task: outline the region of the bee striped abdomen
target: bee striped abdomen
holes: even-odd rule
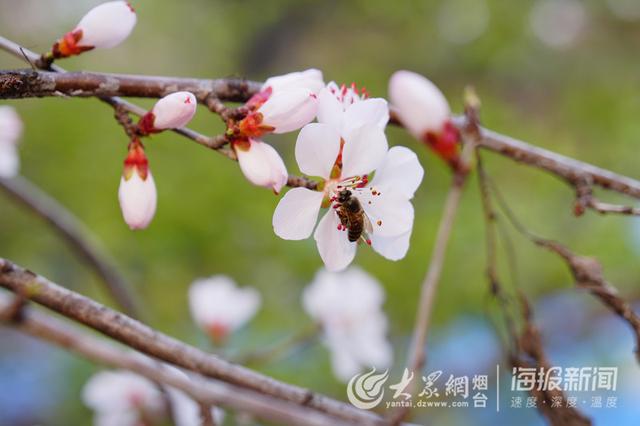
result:
[[[355,197],[351,197],[345,204],[345,209],[347,213],[348,222],[348,239],[350,242],[354,242],[358,241],[361,236],[363,232],[364,224],[364,213],[361,206],[359,201]]]

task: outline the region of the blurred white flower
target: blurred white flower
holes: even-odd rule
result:
[[[621,20],[627,21],[631,21],[640,20],[640,2],[637,0],[607,0],[608,7],[616,17]]]
[[[486,0],[446,0],[448,1],[442,2],[438,11],[437,22],[437,27],[439,35],[445,40],[457,44],[466,44],[475,40],[483,34],[488,27],[490,16],[490,12]]]
[[[95,412],[94,425],[99,426],[138,426],[148,420],[160,420],[166,413],[163,397],[157,386],[145,378],[127,371],[107,371],[98,373],[91,377],[84,387],[82,393],[83,402]]]
[[[142,127],[142,132],[149,133],[160,130],[181,128],[187,125],[191,120],[195,114],[197,106],[197,101],[193,93],[182,91],[170,94],[158,100],[150,112],[141,118],[139,126]]]
[[[576,43],[584,30],[587,26],[587,12],[583,3],[579,0],[537,0],[530,13],[530,24],[534,34],[541,42],[550,47],[557,49],[564,49],[569,48]]]
[[[85,404],[95,412],[94,425],[99,426],[135,426],[157,424],[165,424],[168,414],[165,399],[158,386],[144,377],[128,371],[118,370],[97,373],[89,379],[82,390],[82,398]],[[198,426],[202,424],[200,406],[182,391],[171,387],[165,387],[171,406],[171,413],[176,426]],[[217,424],[221,424],[224,417],[224,411],[218,408],[212,408],[212,414]],[[168,366],[163,366],[181,375],[189,377],[179,369]]]
[[[23,128],[23,124],[18,114],[14,108],[10,106],[0,106],[0,178],[10,178],[16,176],[19,171],[20,162],[18,148],[18,143],[22,133]]]
[[[332,367],[336,376],[345,382],[364,369],[374,366],[378,368],[387,368],[392,364],[393,350],[386,338],[387,328],[387,320],[382,308],[384,297],[383,289],[374,278],[359,268],[353,267],[341,273],[334,273],[322,270],[317,273],[313,281],[304,291],[302,300],[304,308],[309,315],[322,326],[325,343],[331,352]]]
[[[132,142],[129,148],[129,152],[124,163],[124,168],[120,183],[118,194],[119,201],[124,220],[132,230],[143,229],[147,227],[155,215],[157,200],[157,193],[153,177],[149,168],[147,159],[141,144],[138,142]]]
[[[288,173],[285,165],[282,159],[276,150],[270,145],[259,140],[251,139],[247,141],[238,141],[231,143],[237,156],[240,168],[246,178],[255,185],[261,186],[272,189],[277,195],[283,186],[287,183],[288,177]]]
[[[127,1],[110,1],[99,5],[89,11],[80,21],[76,27],[57,42],[53,48],[54,57],[66,57],[79,54],[84,51],[96,48],[112,48],[123,42],[130,34],[135,26],[137,19],[134,9]]]
[[[252,110],[239,124],[239,128],[243,136],[256,138],[268,133],[285,133],[299,129],[314,119],[317,112],[317,95],[324,85],[321,71],[313,69],[300,72],[296,72],[267,79],[260,91],[245,104]]]
[[[261,304],[261,297],[257,290],[248,287],[238,288],[232,279],[223,275],[216,275],[208,278],[199,279],[193,282],[189,290],[189,302],[191,314],[195,322],[217,343],[222,343],[229,334],[244,325],[255,315]]]

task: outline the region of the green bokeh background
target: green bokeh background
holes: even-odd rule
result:
[[[375,96],[386,96],[387,79],[396,69],[410,69],[428,76],[442,88],[456,112],[460,110],[463,87],[472,83],[482,100],[482,118],[485,126],[544,147],[638,178],[640,91],[640,22],[618,20],[602,1],[585,1],[588,20],[579,40],[569,49],[560,50],[544,45],[532,32],[528,17],[534,1],[488,1],[489,22],[485,32],[468,44],[456,44],[443,39],[439,25],[445,1],[330,1],[280,0],[204,1],[135,0],[139,23],[128,41],[116,49],[93,52],[59,63],[72,70],[200,77],[242,76],[259,81],[276,74],[313,67],[322,68],[326,81],[357,82]],[[45,99],[5,102],[18,108],[26,127],[21,150],[23,174],[69,208],[98,236],[142,299],[156,328],[206,349],[206,340],[193,326],[187,308],[187,288],[194,278],[221,273],[232,276],[240,284],[258,287],[265,301],[257,318],[230,341],[230,352],[256,349],[290,335],[309,322],[299,303],[301,291],[322,265],[313,240],[290,243],[274,236],[270,220],[278,199],[271,192],[248,184],[235,163],[173,133],[160,134],[145,143],[158,190],[158,210],[152,225],[143,232],[130,232],[122,220],[116,196],[127,142],[109,107],[93,99]],[[572,214],[573,191],[551,176],[488,153],[484,157],[488,169],[523,222],[538,233],[558,239],[579,253],[598,256],[608,277],[629,299],[638,300],[639,252],[631,234],[632,218],[600,216],[590,212],[577,219]],[[439,160],[400,129],[388,129],[389,144],[409,146],[417,152],[427,174],[415,198],[416,219],[411,249],[404,261],[389,262],[368,249],[360,248],[355,262],[380,280],[387,292],[386,308],[398,367],[402,364],[413,324],[415,307],[449,181],[449,172]],[[488,295],[484,274],[484,230],[475,177],[469,182],[453,234],[433,315],[436,329],[463,315],[486,315]],[[0,255],[107,304],[112,304],[93,274],[44,223],[0,193]],[[96,1],[0,0],[0,33],[36,51],[45,51],[54,39],[72,26]],[[533,299],[572,286],[565,264],[514,234],[520,286]],[[317,345],[259,369],[280,379],[344,398],[344,386],[332,377],[327,352]],[[60,403],[44,424],[85,424],[92,414],[77,400],[82,384],[95,368],[74,358],[63,365],[67,383],[59,392]],[[223,131],[220,120],[202,107],[190,127],[211,136]],[[294,134],[267,138],[282,155],[292,173],[298,172],[293,156]],[[0,54],[0,68],[21,68],[22,62]],[[621,201],[618,197],[601,194],[606,200]],[[138,104],[148,107],[153,103],[142,99]]]

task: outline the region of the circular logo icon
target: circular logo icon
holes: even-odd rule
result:
[[[370,372],[358,374],[349,380],[347,387],[347,396],[352,405],[361,409],[371,409],[379,405],[383,398],[384,394],[383,386],[388,378],[388,370],[385,370],[383,373],[377,374],[376,369],[372,368]]]

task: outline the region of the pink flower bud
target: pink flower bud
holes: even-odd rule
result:
[[[389,95],[392,104],[395,108],[401,121],[416,138],[424,140],[426,133],[440,133],[444,129],[445,123],[449,120],[451,113],[448,102],[440,90],[428,79],[416,73],[408,71],[397,71],[392,76],[389,82]]]
[[[267,144],[259,140],[250,139],[246,141],[233,142],[233,146],[238,158],[240,168],[247,179],[252,183],[256,185],[271,188],[277,194],[286,183],[288,179],[288,175],[285,164],[280,156],[274,148]]]
[[[197,103],[195,96],[191,92],[182,91],[170,94],[157,101],[151,112],[154,116],[153,127],[158,130],[181,128],[188,124],[193,117],[196,111]]]
[[[118,45],[124,41],[131,33],[136,24],[136,14],[129,2],[123,1],[110,1],[97,6],[90,10],[80,21],[74,30],[70,32],[74,37],[64,37],[60,51],[66,56],[80,53],[87,48],[105,49],[109,49]],[[66,48],[69,52],[64,52]]]
[[[124,169],[119,188],[118,196],[123,216],[125,221],[132,230],[143,229],[147,227],[155,215],[157,199],[156,187],[150,170],[148,166],[148,161],[141,145],[139,141],[133,141],[130,145],[128,155],[124,163]]]

